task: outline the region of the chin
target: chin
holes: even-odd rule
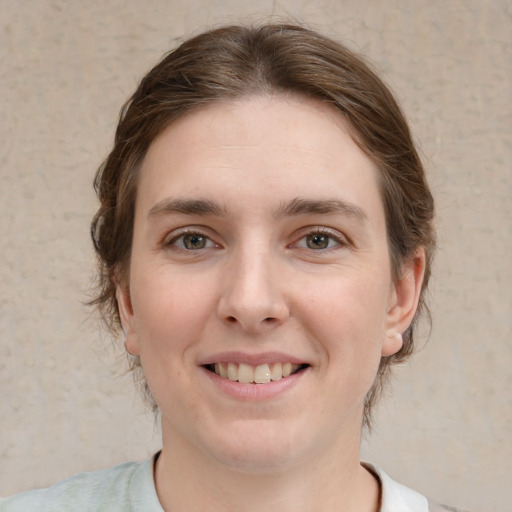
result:
[[[250,473],[273,472],[288,468],[296,463],[304,450],[304,446],[296,441],[281,425],[278,431],[268,425],[268,421],[255,421],[248,425],[238,425],[229,431],[229,435],[223,436],[214,443],[215,448],[212,452],[213,457],[219,462],[238,471]]]

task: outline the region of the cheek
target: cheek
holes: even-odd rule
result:
[[[182,414],[180,397],[190,394],[190,367],[195,367],[197,348],[204,335],[205,328],[212,310],[212,294],[207,294],[208,288],[204,290],[200,283],[161,271],[153,273],[146,272],[142,280],[133,275],[133,306],[142,368],[153,397],[160,408],[164,408],[168,414],[177,417]]]
[[[385,324],[387,308],[387,287],[382,285],[378,280],[369,275],[364,279],[351,279],[333,278],[326,282],[313,293],[309,293],[308,300],[303,303],[304,316],[307,320],[307,328],[317,342],[318,350],[323,351],[330,360],[348,367],[348,362],[355,364],[361,369],[365,367],[366,363],[369,368],[375,367],[379,363],[382,344],[385,338]]]
[[[211,283],[205,283],[204,280],[191,278],[175,273],[166,272],[164,268],[152,273],[146,272],[142,279],[133,279],[134,284],[132,301],[142,353],[149,347],[159,352],[183,350],[195,342],[198,338],[213,309],[215,289]]]

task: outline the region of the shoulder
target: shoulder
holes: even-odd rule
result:
[[[58,512],[62,511],[71,512],[80,512],[92,510],[108,510],[112,512],[137,511],[161,512],[162,510],[157,497],[153,479],[153,458],[143,462],[132,462],[119,465],[112,468],[74,475],[48,488],[19,493],[11,497],[0,500],[0,512]]]
[[[434,503],[421,494],[395,481],[381,469],[368,463],[362,464],[370,471],[375,474],[380,481],[381,485],[381,507],[380,512],[446,512],[454,510]]]
[[[454,507],[440,504],[429,501],[429,512],[468,512],[458,508]]]

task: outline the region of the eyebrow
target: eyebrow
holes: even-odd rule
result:
[[[165,199],[152,206],[148,213],[148,217],[154,217],[167,214],[200,215],[226,215],[226,209],[216,202],[215,201],[199,199]]]
[[[283,217],[307,214],[318,214],[322,215],[333,214],[342,214],[348,217],[352,217],[365,223],[369,220],[366,214],[359,206],[343,200],[337,199],[314,200],[297,197],[288,203],[282,205],[276,212],[275,217]]]
[[[278,208],[274,213],[275,218],[289,217],[301,215],[314,214],[326,215],[331,214],[341,214],[361,221],[367,223],[368,219],[366,214],[359,206],[340,199],[306,199],[298,197],[289,202],[285,203]],[[208,215],[225,216],[228,214],[227,209],[216,201],[201,199],[177,199],[165,199],[157,203],[151,207],[148,213],[148,217],[155,217],[167,214],[174,214],[208,216]]]

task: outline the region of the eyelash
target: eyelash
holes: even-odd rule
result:
[[[202,249],[208,249],[221,247],[213,241],[210,236],[207,235],[199,229],[186,228],[173,236],[170,240],[164,239],[162,245],[167,248],[173,248],[182,251],[187,252],[191,252],[198,251]],[[185,236],[195,236],[198,238],[203,238],[206,242],[206,244],[210,244],[210,247],[202,247],[194,249],[187,248],[185,245]],[[182,244],[181,246],[176,243],[182,239]]]
[[[290,248],[308,249],[314,252],[322,252],[335,249],[341,247],[345,247],[349,245],[349,241],[338,233],[324,227],[314,227],[304,231],[298,239],[287,247]],[[221,246],[213,241],[209,236],[199,229],[189,228],[185,228],[184,230],[175,235],[168,241],[165,239],[162,244],[165,248],[171,248],[185,252],[193,252],[205,249],[219,248]],[[306,246],[308,242],[307,238],[316,236],[327,238],[327,246],[316,248]],[[204,239],[206,246],[194,248],[188,248],[185,241],[187,236],[193,236]],[[304,246],[300,247],[299,244],[304,240]],[[181,244],[177,243],[181,240]],[[334,245],[330,244],[334,241]]]
[[[315,252],[321,252],[348,246],[349,242],[345,237],[336,232],[324,227],[314,227],[303,234],[297,241],[293,243],[290,247],[298,246],[299,242],[305,240],[309,237],[319,236],[324,237],[328,239],[328,246],[319,248],[305,247],[301,247],[299,248],[307,249],[311,250]],[[335,245],[330,246],[331,241],[335,242]],[[307,241],[304,243],[307,244]]]

